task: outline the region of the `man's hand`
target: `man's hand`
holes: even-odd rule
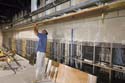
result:
[[[34,24],[33,28],[34,26],[34,31],[35,35],[38,35],[38,29],[37,28],[38,24]]]
[[[38,26],[38,24],[34,24],[34,28]]]

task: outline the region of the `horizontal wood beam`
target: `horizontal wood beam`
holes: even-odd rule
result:
[[[35,23],[39,25],[37,26],[42,26],[40,25],[44,26],[50,24],[57,23],[61,22],[68,21],[76,19],[81,19],[86,18],[91,16],[102,15],[102,13],[113,11],[121,9],[124,9],[125,7],[125,1],[124,0],[122,1],[118,1],[108,4],[94,7],[86,9],[73,13],[71,13],[61,16],[50,19],[37,22]],[[32,23],[28,25],[21,28],[15,28],[15,30],[20,30],[30,28],[32,28],[34,23]]]

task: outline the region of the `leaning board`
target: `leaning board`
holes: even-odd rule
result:
[[[62,64],[61,63],[58,70],[58,74],[57,78],[56,83],[96,83],[96,78],[97,80],[96,76],[94,76],[84,72],[78,70]]]

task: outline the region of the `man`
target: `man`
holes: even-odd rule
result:
[[[41,80],[42,77],[43,79],[44,73],[44,61],[46,50],[47,41],[47,37],[48,33],[45,29],[40,32],[42,33],[39,33],[37,28],[37,24],[35,24],[34,27],[34,31],[35,35],[39,38],[37,50],[37,54],[36,63],[36,76],[35,83],[37,83],[37,81]]]

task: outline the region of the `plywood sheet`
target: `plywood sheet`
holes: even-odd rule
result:
[[[56,82],[59,83],[88,83],[89,78],[89,74],[78,70],[67,66],[62,64],[61,65],[60,63],[59,70]]]

